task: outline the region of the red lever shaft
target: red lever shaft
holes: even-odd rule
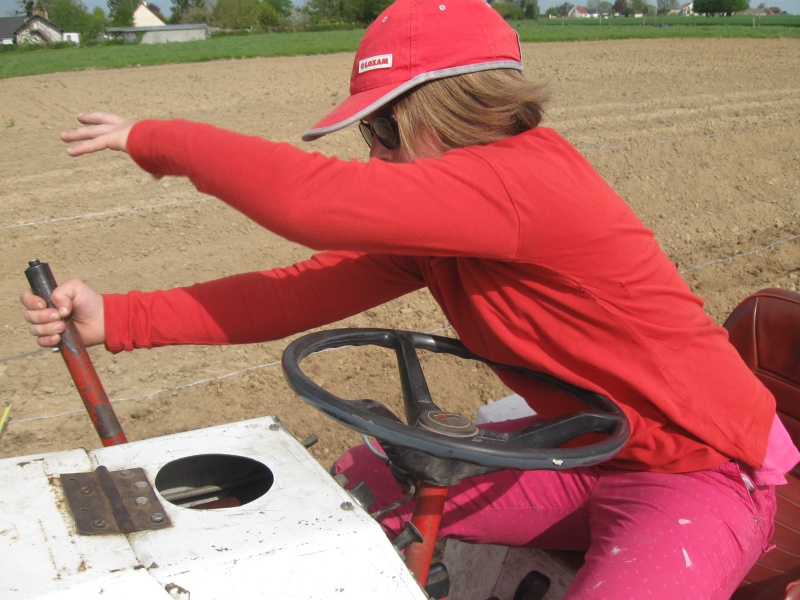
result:
[[[92,363],[81,338],[71,318],[66,318],[66,330],[61,335],[61,342],[58,347],[95,428],[104,446],[110,446],[126,443],[127,440]],[[51,301],[51,295],[57,284],[48,264],[33,259],[25,272],[27,278],[33,292],[45,300],[50,307],[54,307]]]
[[[410,544],[405,552],[406,565],[422,587],[426,585],[438,535],[444,505],[448,492],[448,488],[425,483],[421,483],[417,493],[415,508],[412,518],[412,522],[422,535],[423,541]]]

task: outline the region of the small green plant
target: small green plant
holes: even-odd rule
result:
[[[1,437],[6,428],[8,423],[8,418],[10,413],[11,407],[11,403],[7,401],[1,415],[0,413],[0,435]]]
[[[15,126],[15,121],[13,118],[9,118],[6,122],[6,128],[9,129]]]

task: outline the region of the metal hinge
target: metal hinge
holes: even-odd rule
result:
[[[94,472],[61,474],[60,479],[79,533],[86,535],[113,534],[165,528],[172,525],[142,468],[125,469],[111,472],[105,466],[100,466]]]

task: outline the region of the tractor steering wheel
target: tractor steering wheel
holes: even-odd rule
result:
[[[282,365],[287,383],[306,402],[342,425],[379,440],[394,466],[408,473],[416,479],[439,485],[453,485],[463,478],[507,468],[522,470],[546,469],[561,470],[599,463],[611,457],[625,445],[630,433],[629,423],[623,412],[607,397],[572,385],[546,374],[485,359],[472,353],[458,340],[427,334],[385,329],[351,329],[347,328],[308,334],[292,342],[283,353]],[[433,402],[417,353],[418,349],[447,354],[524,374],[559,388],[587,405],[587,410],[540,422],[517,432],[503,433],[479,428],[466,417],[444,411]],[[299,362],[311,354],[331,348],[372,345],[392,349],[397,356],[405,407],[407,424],[402,421],[385,406],[373,399],[345,400],[325,390],[310,380],[300,369]],[[587,433],[601,433],[600,439],[581,446],[564,448],[560,446]]]

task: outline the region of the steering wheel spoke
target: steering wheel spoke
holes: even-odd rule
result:
[[[584,435],[594,433],[610,435],[616,424],[615,419],[595,412],[584,411],[573,413],[545,421],[539,422],[517,431],[507,432],[500,432],[487,429],[481,429],[480,437],[488,443],[503,443],[515,446],[531,448],[556,448],[573,441]]]
[[[410,338],[404,335],[397,335],[394,349],[398,359],[398,365],[407,421],[411,425],[416,424],[425,413],[441,410],[433,402],[415,346]]]

